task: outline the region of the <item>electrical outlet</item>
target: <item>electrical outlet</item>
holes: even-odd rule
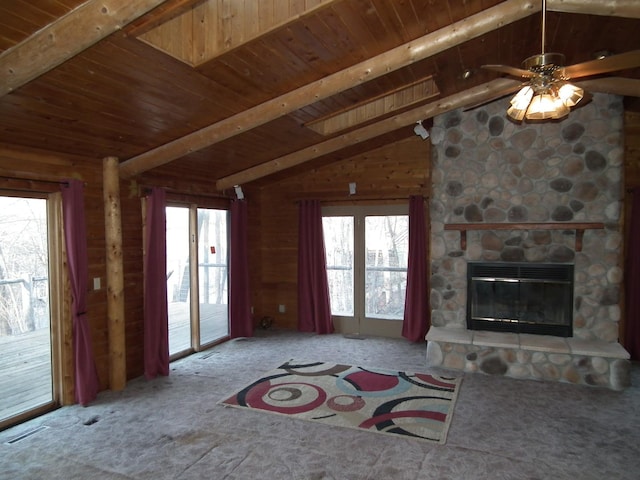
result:
[[[95,290],[99,290],[101,287],[101,281],[100,277],[97,277],[93,278],[93,289]]]
[[[280,304],[278,308],[279,313],[285,313],[286,311],[286,309],[285,305],[281,304]]]

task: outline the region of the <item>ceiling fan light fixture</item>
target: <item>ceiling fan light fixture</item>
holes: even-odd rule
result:
[[[569,108],[565,105],[560,97],[556,95],[554,91],[551,90],[547,92],[538,94],[534,96],[525,114],[525,118],[533,120],[556,119],[566,116],[569,112]]]
[[[583,89],[569,83],[564,83],[558,90],[558,95],[564,104],[568,107],[572,107],[576,105],[583,97],[584,93]]]
[[[546,77],[547,81],[538,84],[533,81],[533,85],[525,85],[520,90],[511,100],[511,107],[507,110],[507,114],[516,121],[521,121],[525,119],[532,120],[557,119],[566,116],[570,112],[570,108],[576,105],[583,97],[584,93],[583,89],[564,81]]]
[[[520,121],[524,119],[526,113],[534,93],[532,88],[528,85],[521,88],[519,92],[512,98],[511,102],[511,107],[507,110],[507,114],[515,120]]]

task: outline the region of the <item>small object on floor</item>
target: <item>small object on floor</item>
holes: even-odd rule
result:
[[[265,316],[261,318],[260,323],[261,328],[266,330],[270,328],[273,324],[274,320],[273,318],[268,316]]]
[[[353,334],[344,334],[343,337],[349,339],[364,340],[366,337],[359,333],[355,333]]]
[[[83,425],[88,426],[92,425],[98,422],[99,421],[99,417],[97,416],[95,416],[91,418],[84,422],[83,421]]]

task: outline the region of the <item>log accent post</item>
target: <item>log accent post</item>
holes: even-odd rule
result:
[[[119,163],[117,157],[106,157],[103,161],[103,189],[105,217],[106,268],[107,296],[108,333],[109,341],[109,388],[116,391],[124,389],[126,381],[125,330],[123,258],[121,212],[119,178]]]

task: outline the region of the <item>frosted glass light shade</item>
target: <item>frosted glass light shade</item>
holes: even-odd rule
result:
[[[583,98],[584,92],[582,89],[571,84],[561,81],[557,81],[543,88],[539,86],[536,88],[528,85],[523,87],[511,100],[511,105],[507,111],[507,114],[516,121],[520,121],[524,119],[538,120],[562,118],[570,112],[570,107],[574,106]]]
[[[569,107],[575,106],[583,97],[584,93],[583,89],[580,88],[568,83],[563,84],[558,91],[558,95],[566,106]]]

